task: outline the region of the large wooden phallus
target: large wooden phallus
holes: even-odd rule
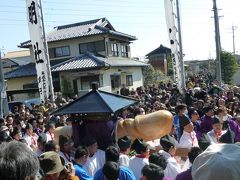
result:
[[[173,115],[168,111],[164,110],[160,110],[146,115],[140,115],[135,117],[135,119],[131,119],[119,120],[116,124],[115,132],[116,138],[119,138],[125,136],[131,136],[133,140],[135,138],[140,138],[146,140],[144,141],[148,141],[161,138],[161,137],[170,133],[172,127],[173,121]],[[69,138],[72,136],[73,131],[71,126],[62,126],[64,127],[59,127],[55,129],[54,134],[56,141],[58,144],[59,136],[62,135],[66,137]]]
[[[120,120],[117,124],[116,130],[116,134],[117,138],[124,136],[130,136],[134,138],[140,138],[146,140],[144,141],[148,141],[160,138],[165,135],[169,134],[172,128],[173,120],[173,115],[168,111],[164,110],[160,110],[146,115],[140,115],[135,117],[135,119],[130,119]]]

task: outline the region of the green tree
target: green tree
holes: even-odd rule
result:
[[[166,76],[159,70],[155,70],[153,66],[151,65],[148,66],[143,68],[144,86],[145,85],[149,85],[156,84],[162,81],[165,82],[163,81],[167,82],[171,80]]]
[[[144,67],[143,70],[144,84],[145,85],[147,85],[154,84],[155,80],[155,70],[153,66],[151,65]]]
[[[236,60],[234,56],[231,52],[223,51],[222,50],[220,55],[221,59],[221,65],[222,81],[223,79],[224,83],[231,84],[232,82],[232,78],[235,73],[236,73],[238,65],[237,64]]]

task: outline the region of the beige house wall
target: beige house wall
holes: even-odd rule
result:
[[[38,79],[34,76],[30,76],[32,77],[28,77],[16,78],[8,79],[6,83],[7,83],[7,90],[21,90],[23,89],[23,85],[26,84],[32,83],[32,82],[37,80]]]
[[[7,89],[8,91],[17,90],[23,90],[23,85],[26,84],[33,83],[31,82],[36,81],[36,77],[34,76],[30,77],[28,77],[16,78],[9,79],[6,81]],[[39,95],[40,94],[36,93],[28,92],[30,93],[20,94],[16,94],[14,95],[12,100],[16,101],[19,100],[23,100],[39,97]]]
[[[101,86],[99,89],[105,91],[109,92],[113,92],[115,93],[120,90],[121,87],[113,89],[111,87],[111,75],[117,74],[121,76],[121,84],[126,84],[126,75],[130,75],[131,73],[133,80],[133,85],[128,87],[131,91],[132,88],[135,89],[138,87],[143,86],[143,84],[142,67],[113,67],[107,70],[95,70],[91,71],[67,72],[60,72],[59,76],[60,76],[61,89],[63,87],[62,83],[62,79],[64,79],[70,82],[72,88],[73,86],[73,80],[77,80],[79,96],[80,95],[84,94],[86,91],[90,91],[88,90],[82,90],[85,92],[81,92],[81,79],[80,77],[84,76],[101,75],[102,77],[102,82],[100,82]]]

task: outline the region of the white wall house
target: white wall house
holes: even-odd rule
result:
[[[81,95],[82,91],[86,91],[91,89],[91,82],[98,82],[101,89],[110,92],[117,92],[121,88],[122,84],[126,84],[130,88],[136,88],[143,85],[142,67],[149,65],[131,58],[130,44],[137,39],[135,38],[137,37],[116,31],[114,28],[106,18],[100,18],[102,19],[91,20],[89,21],[55,27],[52,31],[47,34],[47,40],[48,44],[50,61],[55,91],[62,91],[66,90],[66,85],[71,92],[72,93]],[[6,75],[10,82],[12,78],[23,78],[31,76],[36,80],[36,74],[34,62],[7,74]],[[20,44],[19,47],[30,49],[31,55],[33,58],[33,52],[31,46],[31,41],[27,41]],[[35,88],[37,81],[30,80],[32,82],[26,82],[27,86],[23,87],[30,87],[31,83]],[[28,73],[30,68],[32,74]],[[24,70],[27,68],[28,71]]]

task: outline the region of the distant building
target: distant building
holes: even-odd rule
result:
[[[166,47],[161,44],[160,46],[146,55],[146,58],[149,59],[149,64],[151,64],[155,69],[159,69],[160,70],[165,74],[169,73],[168,72],[167,61],[167,56],[170,55],[171,55],[171,49]]]
[[[5,73],[13,70],[19,67],[20,66],[25,65],[31,62],[32,60],[30,56],[30,51],[28,50],[25,50],[21,51],[15,51],[7,52],[2,59],[3,68],[3,72]]]
[[[184,61],[184,65],[185,65],[187,70],[188,70],[187,74],[190,75],[196,74],[200,72],[204,72],[208,73],[209,72],[213,74],[214,73],[212,67],[213,63],[214,65],[214,60],[210,59],[208,60],[188,60]]]

